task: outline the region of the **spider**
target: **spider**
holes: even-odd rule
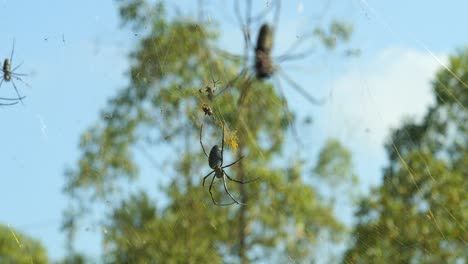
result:
[[[212,116],[211,115],[213,114],[212,110],[207,104],[203,104],[202,107],[202,109],[205,114],[206,115]]]
[[[244,184],[252,182],[258,179],[257,178],[252,180],[243,182],[234,179],[229,176],[224,170],[224,169],[229,167],[235,164],[241,160],[245,156],[242,156],[237,160],[227,165],[223,166],[223,160],[224,138],[224,122],[223,125],[223,134],[221,150],[218,145],[213,146],[210,152],[209,157],[207,154],[203,145],[202,140],[202,134],[203,124],[201,125],[200,132],[200,143],[202,147],[204,153],[208,160],[210,168],[214,169],[203,178],[203,187],[206,180],[210,175],[214,173],[214,175],[211,181],[209,188],[209,192],[211,196],[212,200],[215,205],[224,206],[231,205],[235,203],[242,205],[245,205],[245,203],[238,202],[231,194],[228,189],[226,182],[226,178],[232,181],[237,183]],[[228,194],[233,201],[232,203],[222,204],[216,202],[211,191],[215,178],[222,178],[222,179],[226,193]]]
[[[296,60],[301,60],[312,54],[314,48],[304,49],[299,52],[295,51],[303,45],[304,40],[309,39],[312,35],[308,34],[305,36],[297,39],[282,55],[276,56],[272,56],[274,36],[279,19],[281,6],[281,0],[276,0],[269,4],[264,11],[257,15],[252,16],[251,11],[252,10],[251,1],[248,1],[246,8],[247,12],[244,20],[240,12],[239,1],[235,1],[235,12],[243,33],[245,42],[244,47],[244,56],[239,55],[223,53],[236,61],[242,61],[244,65],[238,75],[226,83],[228,84],[215,96],[219,95],[232,86],[237,80],[245,78],[250,79],[252,75],[258,80],[262,81],[274,76],[274,80],[278,85],[282,97],[284,98],[283,90],[281,86],[280,77],[312,104],[316,105],[320,105],[324,103],[323,99],[318,99],[314,97],[298,83],[290,77],[280,65],[280,63]],[[262,24],[259,30],[256,46],[252,42],[251,35],[251,27],[267,16],[272,11],[274,12],[273,17],[273,27],[266,23]],[[254,64],[249,66],[248,61],[253,58]],[[249,55],[253,50],[253,56]],[[248,73],[253,71],[253,75]],[[286,109],[287,113],[290,110]]]
[[[2,100],[6,100],[10,101],[17,100],[21,101],[21,103],[23,103],[22,99],[25,98],[20,95],[18,90],[14,81],[14,79],[18,80],[26,84],[20,77],[21,76],[28,76],[25,74],[18,73],[14,72],[23,64],[20,64],[13,68],[13,70],[12,71],[11,66],[13,63],[13,59],[15,43],[13,41],[13,47],[10,58],[5,58],[1,71],[4,73],[0,82],[0,88],[3,83],[3,81],[8,82],[12,81],[11,82],[15,90],[18,97],[17,99],[3,98],[0,99]],[[18,103],[16,101],[15,103],[10,103],[5,105],[10,105]]]
[[[214,101],[213,100],[215,96],[215,94],[214,93],[216,89],[216,85],[218,82],[213,79],[212,82],[213,82],[213,86],[206,86],[205,89],[206,87],[205,91],[206,95],[210,101]],[[199,89],[200,94],[201,93],[205,93],[203,91],[203,89]]]

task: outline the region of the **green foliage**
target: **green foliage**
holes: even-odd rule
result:
[[[92,263],[92,260],[88,259],[83,255],[79,254],[68,254],[64,259],[57,262],[55,263],[60,264],[79,264]]]
[[[110,244],[110,249],[106,257],[106,263],[145,263],[149,260],[167,263],[182,263],[188,260],[193,263],[207,263],[211,262],[218,263],[222,262],[222,257],[217,251],[217,246],[225,228],[216,228],[226,224],[226,220],[216,216],[205,204],[198,202],[205,194],[196,186],[191,186],[189,190],[191,197],[187,197],[186,192],[182,193],[173,181],[167,191],[173,202],[159,214],[150,199],[144,192],[134,195],[112,212],[108,226],[109,233],[106,237],[106,243]],[[199,199],[193,199],[193,195],[197,195]]]
[[[354,243],[345,255],[344,263],[455,263],[459,261],[468,261],[467,245],[468,237],[466,221],[468,217],[468,180],[467,176],[468,160],[468,112],[464,106],[468,104],[468,88],[465,84],[468,80],[468,50],[450,59],[450,68],[439,71],[434,82],[434,91],[437,97],[437,104],[430,108],[422,122],[407,121],[393,133],[387,146],[390,162],[384,172],[384,182],[382,186],[375,189],[370,197],[363,200],[357,213],[358,221],[353,237]]]
[[[0,263],[16,263],[20,264],[27,263],[49,263],[47,256],[46,250],[40,242],[29,237],[17,231],[10,227],[0,225]]]
[[[120,4],[120,15],[122,18],[122,25],[124,26],[128,24],[133,24],[132,27],[135,30],[142,29],[148,21],[148,15],[156,11],[150,10],[151,8],[146,2],[145,0],[117,0]],[[162,11],[162,5],[156,5],[155,9],[158,11]]]
[[[340,240],[344,227],[334,216],[330,204],[324,202],[314,188],[301,180],[302,164],[284,168],[271,166],[274,157],[278,158],[283,148],[288,121],[283,100],[271,84],[250,78],[235,78],[240,70],[241,63],[216,46],[217,32],[213,27],[177,17],[169,20],[161,3],[147,9],[148,1],[121,1],[121,13],[123,22],[140,30],[143,22],[150,28],[131,56],[132,64],[129,75],[131,84],[109,100],[107,107],[102,111],[101,120],[82,135],[80,146],[82,154],[75,167],[67,170],[65,191],[73,200],[64,222],[64,227],[72,241],[76,223],[98,204],[108,201],[120,201],[118,206],[100,214],[108,216],[101,219],[108,231],[104,239],[105,254],[104,263],[146,263],[150,260],[167,263],[219,263],[240,258],[243,263],[269,255],[274,252],[299,258],[310,256],[319,234],[326,231],[335,241]],[[225,163],[245,155],[243,161],[225,170],[230,176],[242,181],[258,178],[256,182],[243,185],[228,181],[231,192],[245,202],[247,206],[218,207],[212,204],[207,188],[200,187],[202,177],[211,170],[199,144],[199,129],[201,121],[205,122],[203,140],[207,148],[220,143],[222,123],[228,132],[237,131],[238,142],[228,144],[239,148],[231,150],[226,143],[224,154]],[[156,155],[156,159],[163,160],[167,154],[161,152],[161,145],[175,149],[177,159],[174,164],[175,174],[169,174],[156,169],[153,177],[170,179],[158,196],[168,198],[165,207],[158,208],[145,190],[126,197],[124,187],[139,181],[139,172],[134,153],[141,145]],[[212,101],[202,91],[213,79],[229,85],[225,91]],[[221,179],[217,179],[212,191],[216,200],[226,202],[228,198],[222,187]],[[212,117],[204,117],[201,107],[204,103],[209,104],[214,113]]]
[[[350,180],[356,183],[357,181],[357,176],[352,173],[353,171],[352,158],[351,154],[340,142],[336,140],[331,139],[326,142],[324,148],[320,151],[319,159],[315,168],[314,169],[314,173],[319,176],[323,178],[331,184],[336,185]]]

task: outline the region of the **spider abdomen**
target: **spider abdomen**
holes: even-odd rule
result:
[[[218,145],[215,145],[211,150],[209,156],[209,166],[213,169],[217,167],[222,165],[222,154],[221,150]]]
[[[4,78],[7,82],[8,81],[11,79],[10,73],[11,69],[10,61],[9,59],[5,59],[4,61],[3,68]]]
[[[257,45],[256,49],[264,52],[268,54],[269,55],[271,51],[273,43],[273,34],[272,30],[268,24],[263,24],[260,30],[259,35],[257,41]]]
[[[273,65],[271,59],[271,51],[273,43],[273,33],[271,29],[268,24],[263,24],[260,31],[257,41],[257,46],[255,52],[255,66],[257,78],[262,79],[268,78],[273,75],[274,70]]]

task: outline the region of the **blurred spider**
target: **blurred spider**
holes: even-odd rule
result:
[[[205,115],[207,115],[211,116],[213,114],[212,110],[207,104],[203,104],[202,107],[202,109]]]
[[[13,59],[15,43],[13,41],[13,46],[10,58],[6,58],[4,61],[3,66],[1,70],[4,73],[0,82],[0,88],[3,83],[3,81],[8,82],[12,81],[11,82],[15,90],[18,97],[17,99],[2,98],[2,100],[18,100],[22,102],[23,103],[22,99],[25,98],[20,95],[18,90],[14,81],[14,79],[18,80],[26,84],[27,85],[20,77],[21,76],[27,76],[26,74],[22,74],[14,72],[23,64],[20,64],[13,68],[13,70],[12,71],[11,66],[13,63]],[[9,105],[16,104],[17,102],[16,103],[6,104]]]
[[[246,12],[244,20],[240,12],[239,1],[235,1],[235,12],[242,31],[244,35],[245,47],[243,56],[223,52],[223,55],[227,56],[236,61],[240,61],[244,64],[239,74],[229,81],[217,95],[222,93],[233,85],[237,81],[245,78],[249,79],[251,75],[254,75],[256,79],[263,80],[274,77],[283,99],[284,95],[279,76],[311,103],[317,105],[324,104],[324,99],[320,100],[314,97],[299,84],[290,77],[280,65],[280,63],[296,60],[301,60],[312,54],[314,48],[304,49],[298,52],[297,51],[302,45],[303,41],[314,35],[307,34],[303,37],[298,38],[282,55],[276,56],[272,56],[272,52],[274,39],[274,34],[278,24],[281,7],[281,0],[277,0],[271,2],[260,14],[251,16],[252,5],[251,1],[247,1]],[[273,17],[273,27],[266,23],[262,23],[258,34],[256,46],[251,42],[251,30],[252,24],[255,24],[266,17],[272,11],[274,12]],[[248,62],[251,58],[254,62],[252,66]],[[250,55],[253,50],[253,55]],[[249,72],[254,72],[250,75]],[[287,113],[290,110],[286,109]]]
[[[216,89],[216,85],[218,82],[219,81],[212,80],[213,84],[213,86],[206,86],[205,92],[207,96],[210,101],[214,101],[213,100],[215,96],[214,93]],[[201,93],[205,93],[203,91],[203,89],[199,89],[200,94]]]
[[[252,182],[258,179],[257,178],[249,181],[244,182],[236,180],[230,177],[224,170],[224,169],[229,167],[235,164],[240,161],[244,157],[242,156],[237,160],[227,165],[223,166],[223,160],[224,138],[224,122],[223,125],[223,136],[221,150],[218,145],[213,146],[208,157],[207,153],[204,148],[202,141],[202,134],[203,124],[201,125],[200,134],[200,143],[202,147],[203,151],[205,155],[208,159],[210,168],[214,169],[203,178],[203,187],[206,180],[210,175],[214,173],[214,175],[211,181],[209,188],[209,192],[211,196],[212,200],[214,204],[222,206],[231,205],[235,203],[242,205],[245,205],[245,203],[238,202],[231,194],[228,190],[225,177],[230,180],[237,183],[244,184]],[[215,178],[222,178],[222,179],[226,193],[227,193],[234,202],[226,204],[217,203],[214,198],[211,190],[214,182]]]

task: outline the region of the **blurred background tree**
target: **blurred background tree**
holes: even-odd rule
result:
[[[249,55],[254,47],[249,47],[250,36],[254,36],[249,27],[244,32],[246,52],[243,56],[236,56],[217,46],[218,32],[214,23],[205,23],[178,15],[170,19],[162,2],[152,3],[142,0],[122,0],[118,2],[123,25],[131,27],[142,39],[131,55],[130,84],[110,99],[101,114],[101,119],[82,134],[80,145],[82,154],[75,167],[67,169],[65,192],[70,198],[70,205],[64,213],[63,227],[66,232],[70,257],[76,254],[73,245],[79,222],[97,216],[96,225],[103,226],[103,263],[145,263],[149,261],[168,263],[196,263],[249,262],[268,259],[283,263],[287,258],[313,259],[319,236],[326,237],[332,242],[342,241],[345,227],[334,215],[332,202],[324,198],[307,177],[311,175],[318,179],[338,179],[342,182],[352,184],[353,174],[350,154],[337,141],[325,148],[313,174],[304,173],[304,167],[312,161],[301,159],[297,153],[291,153],[285,143],[288,128],[293,127],[295,121],[287,106],[287,102],[272,83],[256,79],[251,69]],[[243,185],[228,182],[233,195],[248,205],[220,207],[213,205],[207,189],[201,186],[202,177],[211,170],[199,144],[200,125],[205,122],[203,140],[207,151],[215,144],[221,144],[223,123],[226,132],[224,159],[227,163],[245,155],[243,160],[226,170],[232,177],[242,181],[258,178],[256,182]],[[136,184],[142,176],[139,157],[154,165],[151,175],[152,179],[169,179],[156,196],[152,198],[148,189],[138,189]],[[318,39],[331,50],[336,47],[336,40],[348,40],[351,28],[335,21],[330,34],[320,28],[308,37]],[[214,198],[220,202],[230,202],[219,182],[214,185]],[[207,115],[201,110],[204,104],[211,109],[212,115]],[[173,172],[165,172],[163,163],[173,165]],[[253,16],[248,8],[243,21],[250,21]],[[275,1],[279,12],[280,2]],[[223,88],[216,86],[222,82]]]
[[[449,68],[440,70],[433,81],[433,91],[436,98],[436,104],[430,107],[421,122],[407,120],[401,127],[394,131],[386,147],[390,163],[385,169],[383,185],[373,190],[372,195],[362,201],[356,214],[358,221],[353,233],[353,244],[346,253],[343,263],[468,263],[468,234],[467,230],[468,206],[468,112],[465,106],[468,105],[468,48],[449,59]]]
[[[41,264],[49,263],[46,250],[42,244],[38,241],[8,226],[0,225],[0,263],[16,263],[20,264],[33,263],[37,263]]]

